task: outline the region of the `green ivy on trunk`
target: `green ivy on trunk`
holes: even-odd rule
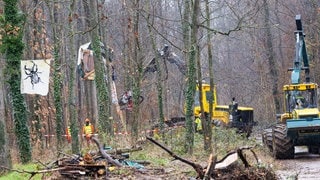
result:
[[[93,43],[93,48],[95,56],[95,62],[94,60],[95,66],[95,73],[96,75],[95,80],[98,96],[98,105],[99,123],[99,127],[101,131],[106,133],[109,135],[113,135],[113,131],[111,119],[109,119],[109,108],[110,108],[108,103],[109,101],[108,89],[107,88],[104,74],[109,74],[105,72],[105,67],[101,54],[100,39],[96,36]]]
[[[1,21],[2,28],[6,31],[3,35],[1,48],[1,52],[5,55],[6,61],[6,67],[5,69],[6,79],[9,86],[10,87],[9,92],[10,97],[13,108],[13,116],[15,128],[15,133],[17,137],[17,142],[22,163],[26,163],[30,161],[32,156],[31,153],[30,135],[29,130],[27,124],[27,113],[23,95],[20,92],[20,83],[19,79],[21,79],[20,70],[20,61],[23,53],[24,45],[22,40],[23,36],[23,24],[25,21],[25,17],[21,14],[19,14],[17,6],[18,4],[18,0],[4,0],[4,16]]]
[[[54,85],[53,90],[54,88],[54,102],[56,110],[56,127],[57,141],[57,145],[58,149],[59,149],[62,143],[62,120],[62,112],[61,93],[61,74],[59,69],[60,69],[61,64],[59,60],[58,50],[56,46],[54,49],[54,59],[55,57],[54,66],[54,74],[53,72]]]
[[[55,26],[53,26],[54,47],[54,66],[53,64],[54,69],[53,76],[53,89],[54,103],[56,111],[56,127],[57,143],[57,147],[58,151],[61,148],[62,144],[63,125],[63,121],[61,93],[62,78],[61,75],[61,61],[59,53],[59,48],[60,46],[58,38],[57,40],[58,34],[59,29]],[[57,10],[57,6],[54,6],[53,10],[52,11],[50,19],[52,19],[56,25],[58,23],[57,20],[58,13]],[[57,1],[53,3],[57,4]]]

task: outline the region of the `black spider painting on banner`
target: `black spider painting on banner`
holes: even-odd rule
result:
[[[37,64],[35,64],[32,60],[33,65],[31,67],[27,67],[25,64],[24,69],[26,75],[27,75],[25,79],[23,80],[28,80],[26,79],[30,78],[30,82],[32,86],[33,89],[34,87],[34,85],[40,82],[42,82],[40,76],[38,75],[42,73],[38,71],[38,67]]]

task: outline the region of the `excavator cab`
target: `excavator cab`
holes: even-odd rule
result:
[[[201,99],[203,106],[203,107],[204,112],[210,113],[209,108],[210,103],[212,103],[214,109],[217,105],[216,98],[216,90],[214,86],[213,90],[213,94],[210,90],[210,85],[208,84],[203,83],[202,86],[201,93],[202,91],[202,99]],[[199,99],[200,93],[199,85],[197,85],[196,90],[196,92],[194,98],[194,115],[197,116],[201,113],[200,103]]]
[[[286,101],[286,114],[291,114],[285,118],[281,118],[281,123],[285,123],[287,126],[288,133],[302,129],[316,129],[320,126],[318,125],[319,121],[319,110],[317,106],[317,91],[318,85],[314,83],[309,83],[305,84],[284,85],[284,89]],[[292,138],[296,138],[298,136],[294,133],[288,135],[295,136]],[[299,131],[299,135],[303,134],[302,131]]]
[[[306,84],[288,85],[284,86],[285,99],[286,101],[285,102],[286,112],[290,113],[294,111],[294,109],[317,108],[317,85],[312,83],[313,84]]]

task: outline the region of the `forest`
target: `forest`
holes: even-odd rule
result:
[[[82,127],[86,118],[90,119],[95,128],[99,138],[103,141],[115,140],[117,136],[125,134],[127,144],[134,145],[150,131],[155,124],[162,124],[173,117],[185,116],[187,129],[191,131],[186,134],[186,152],[193,153],[192,110],[196,82],[202,81],[214,85],[217,91],[217,100],[219,104],[229,105],[234,97],[241,106],[253,107],[254,111],[254,120],[258,123],[256,132],[276,122],[276,115],[282,112],[284,107],[282,86],[290,81],[288,69],[292,68],[295,55],[295,16],[301,14],[310,64],[310,77],[313,82],[320,83],[320,18],[320,2],[316,0],[180,0],[75,0],[0,0],[0,48],[1,52],[0,83],[0,164],[7,165],[18,162],[27,163],[47,150],[55,153],[68,145],[65,135],[70,126],[72,140],[71,145],[73,154],[83,149]],[[35,88],[45,83],[48,89],[39,93]],[[44,61],[48,68],[47,73],[40,69],[40,61]],[[29,83],[30,93],[23,87],[23,82]]]

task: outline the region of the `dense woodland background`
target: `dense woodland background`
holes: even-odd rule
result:
[[[121,132],[128,131],[132,144],[143,131],[147,131],[162,118],[167,119],[176,116],[184,116],[185,94],[190,77],[182,74],[176,65],[171,63],[164,58],[156,58],[161,71],[157,73],[142,73],[151,60],[158,56],[158,49],[162,49],[166,43],[172,53],[189,67],[188,54],[190,50],[186,45],[185,28],[197,27],[196,36],[189,35],[196,38],[199,62],[195,67],[205,81],[209,82],[210,76],[217,88],[219,104],[229,104],[234,96],[241,106],[249,106],[254,108],[254,118],[259,124],[258,130],[276,121],[276,114],[282,112],[282,85],[289,83],[290,75],[287,69],[292,67],[295,54],[295,15],[301,14],[311,68],[311,80],[320,84],[320,2],[316,0],[203,0],[199,1],[167,0],[45,0],[22,0],[17,2],[19,13],[25,15],[25,20],[22,26],[24,48],[21,59],[39,59],[54,58],[51,73],[50,89],[48,96],[30,95],[24,94],[23,99],[26,109],[26,122],[30,138],[32,155],[37,156],[45,149],[58,150],[67,143],[63,135],[67,126],[72,126],[73,136],[77,138],[86,117],[90,117],[98,130],[98,134],[105,139],[111,138]],[[8,84],[4,71],[8,60],[5,52],[1,56],[0,123],[0,155],[6,165],[11,153],[21,151],[20,141],[17,135],[10,84]],[[95,58],[96,73],[97,77],[95,81],[83,81],[77,73],[78,46],[90,42],[96,42],[98,39],[114,51],[105,65],[98,54]],[[123,119],[117,111],[116,105],[111,102],[111,65],[113,66],[116,77],[115,83],[118,97],[127,90],[132,90],[135,98],[141,95],[145,98],[141,104],[136,103],[132,110],[125,109],[121,111]],[[5,19],[4,5],[9,1],[0,1],[0,15]],[[75,152],[82,146],[73,140],[72,147]],[[199,12],[196,13],[193,5],[199,3]],[[5,30],[1,30],[2,37],[9,33]],[[191,21],[195,14],[198,21]],[[212,59],[208,51],[208,46],[212,54]],[[213,68],[211,75],[209,66]],[[17,157],[17,161],[25,160]],[[97,47],[94,52],[100,52]]]

